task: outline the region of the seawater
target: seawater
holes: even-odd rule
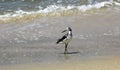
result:
[[[11,20],[18,19],[22,18],[29,17],[29,19],[31,18],[45,16],[61,16],[70,15],[82,12],[85,12],[89,10],[94,10],[92,9],[96,10],[98,9],[100,10],[102,8],[114,8],[112,7],[116,8],[113,10],[118,10],[119,12],[120,8],[120,1],[118,0],[0,0],[0,20],[2,21]]]

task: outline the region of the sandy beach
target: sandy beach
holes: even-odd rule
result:
[[[73,60],[61,63],[55,63],[41,64],[36,64],[38,63],[34,64],[30,64],[16,65],[6,66],[0,67],[1,70],[119,70],[120,68],[120,57],[108,57],[110,58],[106,57],[108,58],[97,59],[84,61],[77,61]]]
[[[120,19],[120,13],[116,11],[106,11],[102,10],[104,11],[96,11],[96,13],[92,12],[83,14],[76,14],[71,16],[64,16],[48,17],[38,18],[27,22],[17,23],[19,22],[1,23],[0,26],[0,70],[120,70],[120,22],[119,17]],[[62,36],[61,31],[67,27],[68,26],[70,26],[73,30],[73,38],[69,45],[68,50],[69,54],[63,55],[64,50],[64,46],[61,44],[57,45],[55,44],[56,40]]]

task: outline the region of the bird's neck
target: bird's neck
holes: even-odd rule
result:
[[[71,37],[72,35],[72,31],[68,31],[68,33]]]

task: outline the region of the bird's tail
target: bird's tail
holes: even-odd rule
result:
[[[62,40],[58,39],[59,40],[55,43],[58,44],[60,44],[58,43]]]
[[[58,41],[55,43],[58,44],[60,42]]]

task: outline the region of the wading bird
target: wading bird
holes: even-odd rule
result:
[[[66,34],[61,38],[57,40],[56,44],[62,43],[66,45],[65,46],[64,54],[67,54],[68,52],[67,47],[72,38],[72,29],[69,27],[68,27],[63,31],[62,32],[62,33],[66,32]]]

